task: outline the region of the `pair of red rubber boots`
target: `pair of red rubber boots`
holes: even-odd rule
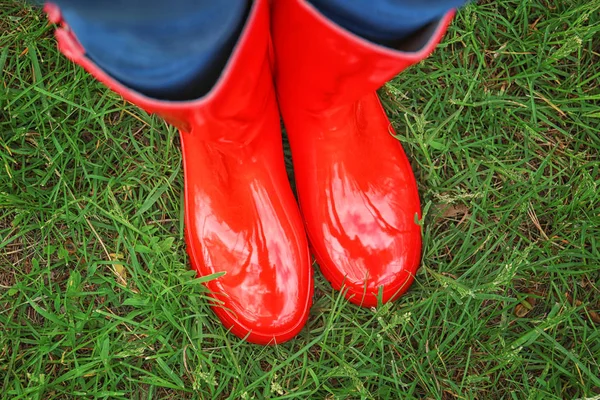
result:
[[[50,21],[63,25],[55,32],[62,52],[116,92],[146,111],[158,114],[180,129],[185,175],[185,234],[191,265],[202,276],[222,272],[226,274],[206,283],[215,300],[214,311],[231,332],[256,344],[275,344],[291,339],[305,326],[313,296],[313,277],[309,244],[321,270],[330,283],[356,305],[372,306],[395,299],[409,288],[420,261],[421,244],[419,196],[411,168],[374,91],[400,71],[426,57],[441,38],[452,16],[452,12],[394,49],[373,44],[338,27],[304,0],[255,0],[237,44],[217,83],[205,97],[192,101],[165,101],[152,99],[119,84],[90,60],[54,6],[46,5]],[[300,209],[287,180],[281,141],[280,112],[291,144]]]

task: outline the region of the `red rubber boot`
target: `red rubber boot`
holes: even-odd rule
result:
[[[399,142],[392,136],[393,130],[381,106],[375,90],[404,69],[428,56],[442,37],[452,17],[453,11],[403,45],[406,50],[396,50],[371,43],[337,26],[305,0],[274,1],[272,25],[276,59],[276,87],[280,108],[291,144],[299,200],[312,249],[324,275],[336,289],[346,289],[346,297],[353,303],[364,306],[377,306],[380,291],[383,303],[395,299],[409,288],[420,262],[421,246],[419,195],[411,167]]]
[[[259,344],[275,344],[291,339],[301,330],[307,319],[312,300],[313,282],[310,256],[300,214],[286,176],[281,141],[280,124],[272,78],[272,52],[270,47],[269,8],[266,0],[258,0],[253,3],[248,19],[229,61],[214,88],[203,98],[192,101],[162,101],[151,99],[116,82],[91,61],[64,22],[56,32],[60,50],[69,58],[127,100],[149,112],[158,114],[180,129],[185,175],[185,229],[187,248],[192,267],[202,276],[222,272],[226,275],[206,283],[217,303],[213,308],[225,326],[238,336]],[[61,23],[60,11],[54,6],[46,5],[51,22]]]

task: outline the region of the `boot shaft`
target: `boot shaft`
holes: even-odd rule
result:
[[[68,58],[85,69],[98,80],[130,102],[150,113],[156,113],[185,133],[203,135],[206,140],[218,143],[247,142],[252,138],[235,136],[240,132],[239,125],[251,125],[264,114],[265,107],[272,102],[274,94],[271,71],[273,63],[269,26],[268,0],[257,0],[253,4],[242,32],[226,66],[210,92],[202,98],[191,101],[173,101],[157,100],[135,91],[125,86],[111,77],[86,56],[85,51],[69,27],[63,20],[59,9],[51,3],[46,3],[45,9],[50,21],[61,26],[55,31],[59,49]]]
[[[334,109],[337,105],[348,104],[375,90],[403,70],[427,57],[442,38],[454,14],[452,11],[399,44],[397,48],[389,48],[370,42],[347,31],[326,18],[308,2],[300,0],[275,1],[273,5],[272,31],[276,56],[276,82],[280,105],[286,108],[288,103],[315,112]]]

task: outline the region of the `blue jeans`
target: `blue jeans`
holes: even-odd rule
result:
[[[149,0],[53,0],[61,9],[65,20],[75,33],[89,57],[114,78],[131,88],[154,98],[173,100],[185,100],[198,98],[207,93],[217,79],[234,47],[251,5],[251,0],[173,0],[169,1]],[[462,5],[465,0],[310,0],[325,16],[346,29],[369,40],[380,43],[396,42],[443,15],[450,9]]]

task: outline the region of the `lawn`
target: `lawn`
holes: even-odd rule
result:
[[[315,302],[306,328],[293,341],[269,348],[248,344],[227,333],[210,310],[203,284],[189,271],[183,236],[183,178],[177,131],[110,92],[57,52],[51,30],[40,10],[12,0],[0,0],[0,397],[4,399],[263,399],[600,399],[600,0],[488,0],[463,8],[434,55],[394,79],[380,91],[381,99],[414,166],[424,210],[422,266],[410,291],[398,301],[372,309],[357,308],[331,289],[316,267]]]

